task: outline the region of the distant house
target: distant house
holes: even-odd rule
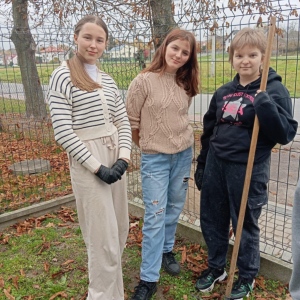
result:
[[[64,50],[53,46],[50,46],[36,53],[36,59],[38,59],[42,62],[44,63],[48,63],[52,61],[61,62],[68,58],[69,51]]]
[[[17,65],[18,63],[18,57],[15,53],[14,55],[9,55],[4,57],[4,64],[6,65],[10,65],[12,63],[13,65]]]
[[[5,58],[2,54],[0,57],[0,65],[5,65]]]
[[[138,52],[138,48],[131,45],[123,45],[112,48],[110,51],[106,52],[110,55],[110,58],[134,58],[135,53]]]

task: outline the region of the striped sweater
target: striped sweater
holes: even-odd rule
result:
[[[113,135],[117,130],[119,135],[119,158],[125,158],[130,159],[131,145],[131,129],[124,104],[119,94],[118,87],[112,78],[107,74],[98,70],[97,82],[101,84],[102,89],[97,89],[92,92],[82,91],[73,85],[70,78],[70,72],[65,62],[61,66],[54,70],[50,78],[48,94],[48,100],[54,133],[56,141],[76,160],[92,172],[95,172],[101,164],[106,165],[105,161],[98,161],[88,149],[83,142],[85,140],[94,139]]]

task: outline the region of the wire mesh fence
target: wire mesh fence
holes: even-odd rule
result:
[[[67,26],[44,24],[30,28],[36,46],[34,64],[37,68],[37,87],[31,87],[28,95],[22,72],[29,72],[33,62],[19,62],[16,47],[10,38],[14,27],[2,22],[0,29],[0,120],[0,214],[39,202],[72,193],[67,154],[55,142],[46,99],[49,79],[52,72],[62,61],[72,57],[76,50],[73,41],[73,26],[76,20],[72,18]],[[233,79],[235,73],[228,61],[228,48],[232,39],[238,30],[246,26],[251,27],[259,26],[267,34],[268,19],[262,12],[263,5],[273,4],[270,10],[279,15],[277,24],[278,32],[274,41],[271,65],[282,78],[291,95],[295,120],[300,121],[300,83],[298,73],[299,69],[299,40],[300,24],[298,15],[300,8],[292,5],[290,1],[261,1],[256,10],[249,4],[236,11],[231,7],[221,6],[205,16],[198,10],[183,11],[177,7],[174,12],[174,20],[181,27],[193,32],[196,37],[201,80],[201,93],[195,97],[189,111],[190,122],[194,129],[194,158],[186,203],[181,217],[186,221],[200,226],[200,192],[195,188],[193,177],[196,165],[195,161],[201,149],[200,139],[202,131],[202,119],[207,110],[211,96],[217,88]],[[300,141],[298,133],[295,140],[287,146],[276,145],[272,151],[269,187],[269,203],[264,208],[260,218],[261,238],[261,251],[291,263],[291,214],[295,189],[299,176]],[[154,53],[153,25],[155,20],[153,15],[152,22],[142,19],[123,23],[121,30],[119,23],[109,24],[110,34],[107,50],[99,60],[99,67],[113,77],[119,87],[121,95],[125,102],[127,88],[132,80],[142,69],[150,63]],[[132,152],[132,158],[127,175],[129,200],[141,202],[142,196],[140,170],[140,150],[134,146]],[[23,165],[18,173],[14,164],[35,159],[50,162],[50,168],[46,167],[45,172],[25,174],[29,169],[28,165]],[[38,109],[42,106],[46,107],[47,115],[41,117],[28,114],[34,107]],[[251,14],[244,12],[247,7],[252,9]],[[42,98],[41,102],[33,102],[33,98]],[[196,21],[201,14],[203,21]],[[32,170],[37,169],[35,160]],[[42,96],[38,95],[40,87],[42,91]],[[185,1],[191,5],[194,1]]]

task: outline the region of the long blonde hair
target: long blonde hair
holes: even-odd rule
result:
[[[103,88],[100,84],[91,79],[91,78],[86,71],[83,63],[85,62],[83,58],[78,56],[77,52],[71,59],[67,60],[67,64],[70,71],[70,77],[73,85],[81,90],[86,90],[84,91],[91,92],[98,88]],[[108,39],[108,29],[105,23],[100,17],[92,15],[87,15],[77,22],[75,27],[74,34],[78,35],[84,24],[89,23],[93,23],[101,27],[105,31],[106,35],[106,42]]]

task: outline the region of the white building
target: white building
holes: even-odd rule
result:
[[[134,54],[138,51],[138,48],[130,45],[122,45],[113,48],[109,51],[108,52],[109,56],[110,54],[110,58],[134,58]]]
[[[41,61],[44,63],[49,63],[50,61],[54,61],[61,62],[68,58],[69,51],[66,51],[53,46],[51,46],[49,47],[44,49],[35,54],[36,57],[41,57]]]

